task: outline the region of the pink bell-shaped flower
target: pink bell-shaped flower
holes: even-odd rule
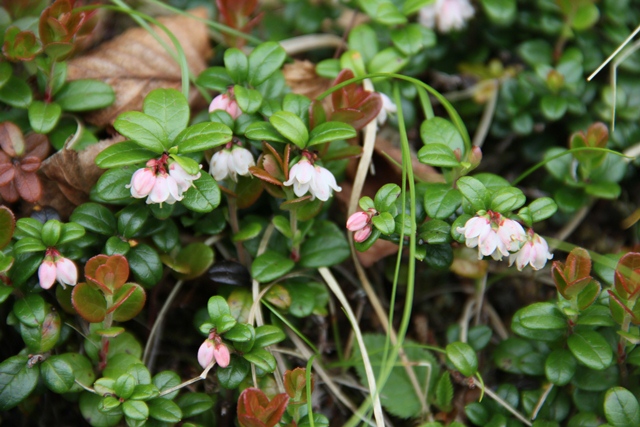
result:
[[[210,104],[209,109],[209,113],[213,112],[217,110],[222,110],[227,112],[234,120],[238,118],[242,113],[236,101],[229,96],[230,95],[226,94],[221,94],[215,97]]]
[[[65,285],[74,286],[77,284],[78,274],[77,268],[74,262],[67,258],[60,257],[55,261],[56,271],[56,280],[64,287]]]
[[[57,268],[53,260],[49,257],[45,257],[45,260],[41,264],[38,269],[38,274],[39,282],[40,286],[44,289],[50,289],[56,281],[56,276]]]

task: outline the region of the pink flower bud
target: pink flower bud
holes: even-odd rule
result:
[[[346,228],[350,231],[357,231],[362,229],[370,222],[370,217],[368,213],[364,212],[356,212],[349,217],[346,224]]]
[[[224,368],[228,366],[230,361],[230,353],[228,348],[225,344],[219,343],[221,344],[215,344],[213,350],[213,355],[216,361],[220,367]]]
[[[214,344],[212,340],[206,339],[202,344],[199,349],[197,357],[199,363],[203,369],[210,365],[214,359]]]
[[[360,243],[360,242],[364,242],[371,234],[372,233],[372,229],[371,225],[366,225],[366,226],[359,230],[354,233],[354,241]]]
[[[38,271],[39,282],[40,286],[44,289],[48,289],[52,287],[56,279],[56,266],[52,260],[48,257],[40,264]]]
[[[234,120],[242,114],[242,112],[239,108],[237,102],[226,94],[220,94],[213,99],[209,107],[209,113],[213,112],[217,110],[223,110],[227,112]]]
[[[73,261],[63,257],[59,257],[55,262],[56,268],[56,278],[59,283],[63,285],[75,286],[77,283],[77,279],[78,275],[77,268]]]
[[[125,186],[131,189],[131,193],[134,198],[143,198],[148,196],[152,190],[155,184],[156,176],[154,172],[149,168],[140,168],[133,174],[130,185]]]

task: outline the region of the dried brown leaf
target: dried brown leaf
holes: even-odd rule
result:
[[[67,217],[76,206],[88,201],[90,191],[104,171],[95,165],[95,158],[103,150],[113,144],[125,140],[120,135],[91,145],[84,150],[78,151],[67,149],[62,149],[44,161],[39,172],[45,190],[40,201],[41,205],[54,207],[63,217]]]
[[[318,76],[315,71],[315,64],[307,60],[303,61],[296,60],[292,63],[284,65],[283,72],[286,82],[291,88],[293,93],[306,96],[312,100],[329,88],[331,84],[331,80]],[[324,98],[328,100],[330,98]]]
[[[116,94],[116,100],[110,107],[88,114],[85,120],[99,126],[111,125],[120,113],[132,110],[140,110],[145,96],[151,91],[157,88],[173,88],[181,90],[181,72],[178,64],[163,47],[144,28],[133,28],[112,40],[102,44],[89,54],[71,60],[68,65],[68,80],[87,79],[96,79],[111,84]],[[211,53],[206,24],[189,17],[175,15],[159,19],[179,41],[185,53],[190,70],[197,75],[207,67],[206,61]],[[205,8],[190,10],[191,14],[204,19],[208,16]],[[201,100],[196,90],[192,88],[189,101],[192,106]],[[168,46],[174,46],[167,35],[157,27],[153,27]]]

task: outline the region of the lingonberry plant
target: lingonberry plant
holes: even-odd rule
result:
[[[6,321],[0,331],[0,412],[8,425],[52,424],[106,426],[201,426],[282,427],[384,425],[432,427],[491,426],[637,427],[640,423],[638,368],[640,364],[640,265],[637,187],[639,44],[632,41],[640,21],[639,0],[356,0],[347,2],[218,0],[201,9],[194,0],[167,3],[151,0],[138,9],[120,0],[95,4],[70,0],[6,0],[0,8],[0,312]],[[589,73],[611,62],[611,81]]]

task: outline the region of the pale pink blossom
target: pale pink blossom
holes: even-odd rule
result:
[[[237,182],[237,176],[250,176],[249,168],[255,165],[255,161],[251,152],[245,148],[235,145],[230,148],[225,148],[219,151],[212,156],[210,162],[210,172],[216,181],[224,180],[228,177]]]
[[[553,255],[549,251],[548,245],[545,239],[540,236],[531,229],[529,229],[526,235],[527,240],[522,247],[517,253],[510,255],[509,260],[511,266],[515,261],[517,269],[521,271],[528,263],[535,270],[539,270],[543,268],[548,260],[552,259]]]
[[[199,364],[201,365],[203,369],[213,362],[214,358],[213,349],[214,351],[214,344],[212,340],[206,339],[201,345],[198,351],[198,355],[197,356]]]
[[[39,282],[40,286],[44,289],[50,289],[55,282],[56,278],[56,272],[57,268],[53,260],[48,257],[41,263],[38,269],[38,274]]]
[[[505,256],[509,256],[511,251],[517,251],[525,238],[525,234],[520,224],[515,221],[504,217],[500,213],[489,211],[484,214],[478,215],[470,219],[466,222],[464,227],[457,227],[458,233],[463,234],[465,238],[465,242],[466,246],[471,248],[478,247],[478,259],[482,259],[483,256],[490,256],[496,260],[500,260]]]
[[[471,19],[474,15],[475,11],[469,0],[436,0],[436,1],[420,9],[418,20],[420,24],[428,28],[437,28],[439,32],[447,33],[453,30],[459,30],[465,27],[467,20]]]
[[[220,367],[224,368],[228,366],[230,361],[230,353],[228,348],[225,344],[221,343],[214,344],[213,354],[216,361]]]
[[[369,223],[361,229],[356,231],[355,232],[353,237],[355,242],[361,243],[368,239],[372,232],[372,227]]]
[[[383,93],[379,92],[382,100],[382,107],[376,118],[378,124],[381,126],[385,124],[387,120],[389,114],[395,114],[397,111],[397,106],[391,100],[388,96]]]
[[[351,215],[348,219],[346,224],[346,228],[350,231],[357,231],[362,229],[369,224],[370,220],[370,214],[366,212],[357,212]]]
[[[199,179],[201,174],[193,175],[187,173],[177,162],[174,162],[169,165],[169,173],[170,177],[174,179],[177,185],[180,192],[186,192],[189,188],[193,186],[193,181]]]
[[[183,194],[179,189],[176,180],[168,174],[161,172],[156,176],[156,180],[153,188],[146,201],[147,204],[158,203],[160,204],[165,203],[172,204],[183,199]]]
[[[508,252],[514,252],[519,250],[522,244],[526,239],[526,234],[522,226],[518,222],[502,216],[497,233],[506,248]],[[503,253],[504,257],[508,255],[508,253]]]
[[[60,257],[55,261],[56,271],[56,279],[64,288],[64,285],[75,286],[77,283],[78,273],[77,268],[74,262],[67,258]]]
[[[307,193],[311,187],[311,184],[316,174],[314,167],[306,157],[302,157],[300,161],[294,165],[289,172],[289,179],[283,183],[285,186],[289,186],[293,185],[293,189],[296,196],[301,197]]]
[[[332,194],[332,190],[337,192],[341,192],[341,187],[339,187],[333,174],[326,168],[316,165],[314,168],[315,174],[310,184],[310,191],[312,198],[316,197],[322,201],[327,201]]]
[[[130,184],[126,186],[126,187],[131,189],[131,193],[134,198],[143,198],[148,196],[152,190],[155,184],[156,179],[156,175],[151,168],[146,167],[137,170],[133,175]]]
[[[234,120],[238,118],[242,113],[236,101],[229,96],[230,95],[226,94],[221,94],[215,97],[210,104],[209,109],[209,113],[213,112],[217,110],[222,110],[227,112]]]

